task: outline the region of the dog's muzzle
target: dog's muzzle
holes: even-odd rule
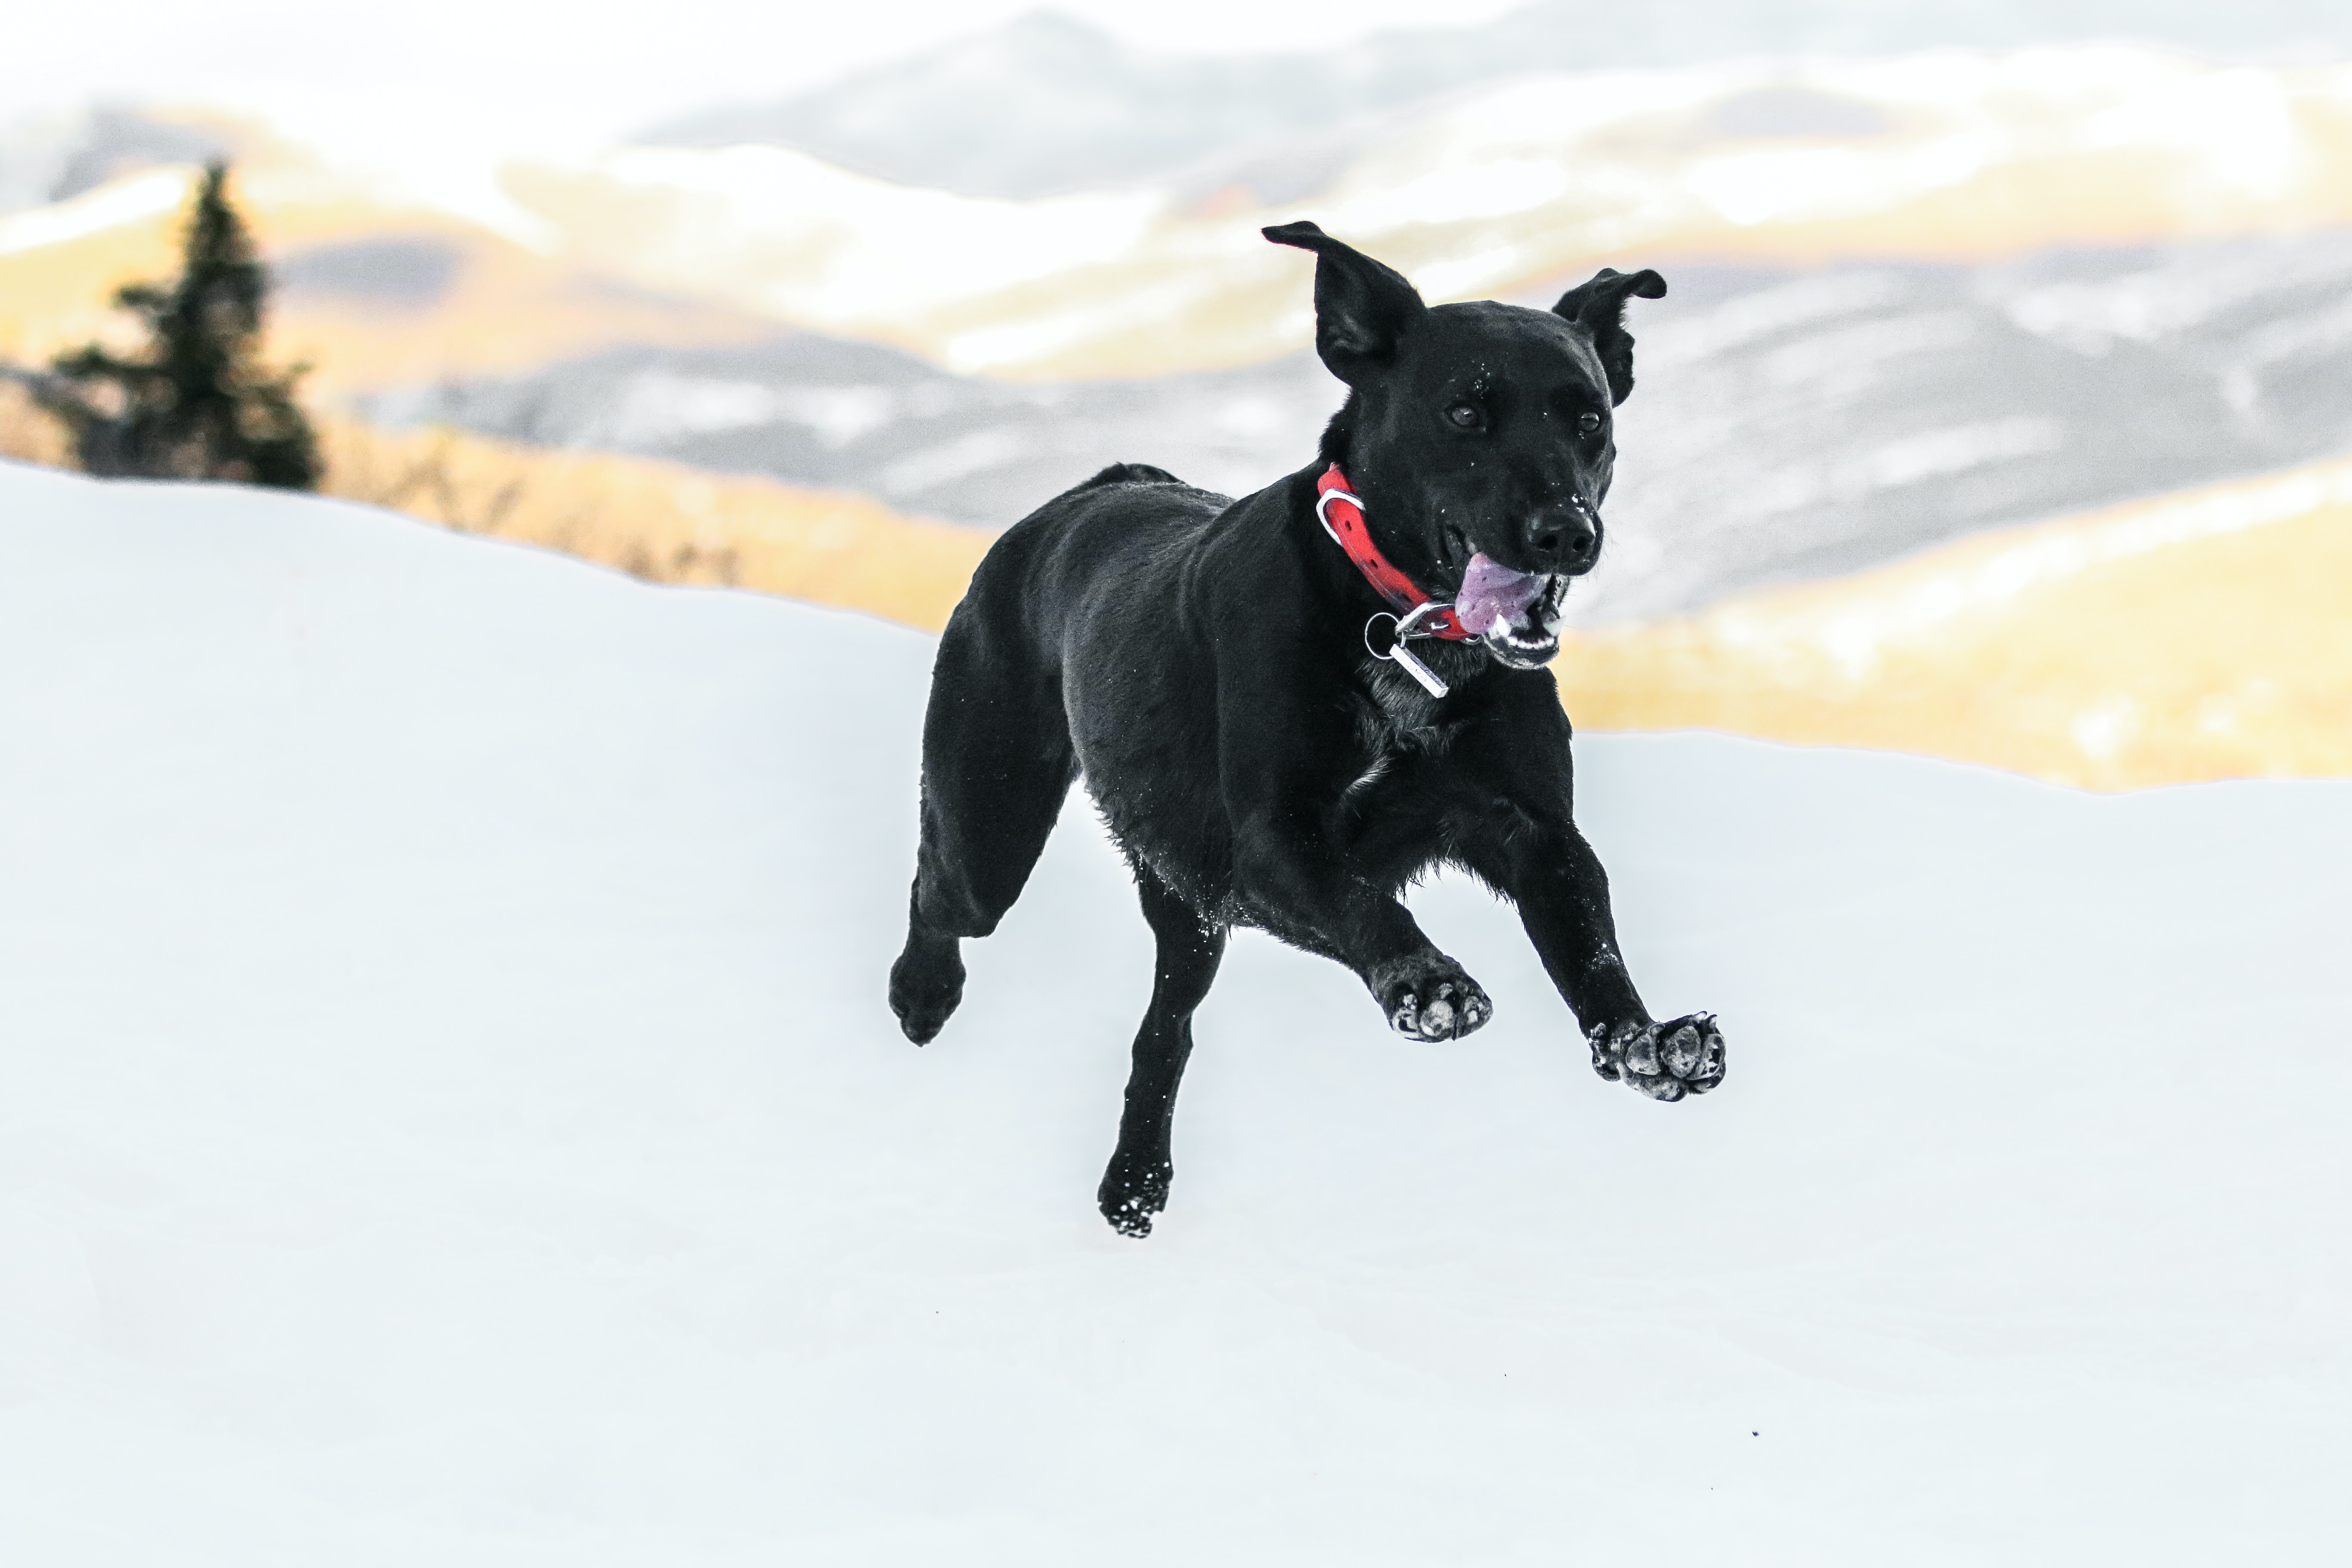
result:
[[[1524,574],[1507,567],[1480,552],[1473,555],[1454,600],[1454,614],[1465,628],[1480,640],[1496,659],[1512,668],[1534,668],[1548,662],[1557,653],[1559,626],[1569,578],[1563,574]]]

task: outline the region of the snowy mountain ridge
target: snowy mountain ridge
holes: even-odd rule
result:
[[[614,275],[818,331],[890,342],[956,372],[1014,380],[1148,376],[1258,363],[1305,345],[1311,322],[1288,262],[1258,237],[1260,225],[1307,216],[1404,271],[1433,301],[1551,286],[1603,260],[1801,265],[1835,258],[1941,262],[2013,258],[2042,251],[2304,233],[2352,221],[2352,123],[2345,65],[2224,68],[2169,50],[2101,43],[1996,54],[1936,50],[1881,59],[1743,59],[1693,67],[1535,74],[1384,121],[1303,184],[1279,167],[1262,186],[1238,169],[1225,184],[1150,179],[1021,202],[894,184],[778,145],[623,147],[597,159],[511,163],[502,176],[513,199],[565,237],[572,255]]]
[[[1045,10],[774,101],[714,108],[650,129],[636,141],[699,148],[753,143],[784,147],[893,182],[979,196],[1028,199],[1100,184],[1160,179],[1223,163],[1293,166],[1299,189],[1263,192],[1274,202],[1314,194],[1313,174],[1383,118],[1444,95],[1531,73],[1681,66],[1756,56],[1895,55],[1933,48],[2009,49],[2126,38],[2235,58],[2338,49],[2352,42],[2339,9],[2305,0],[2262,0],[2219,16],[2203,6],[2092,0],[2032,5],[2001,0],[1958,8],[1862,0],[1780,0],[1769,5],[1664,0],[1635,9],[1570,0],[1547,0],[1481,26],[1391,31],[1308,51],[1180,56],[1140,49],[1069,16]],[[1780,132],[1801,132],[1818,106],[1782,102],[1776,116]],[[1751,120],[1773,106],[1748,105]]]

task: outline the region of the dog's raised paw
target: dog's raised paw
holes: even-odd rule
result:
[[[1461,1037],[1474,1032],[1491,1018],[1494,1005],[1481,986],[1450,959],[1433,955],[1400,964],[1395,973],[1386,977],[1378,993],[1391,1026],[1408,1038],[1429,1041]]]
[[[1595,1073],[1606,1080],[1620,1081],[1653,1099],[1668,1102],[1707,1091],[1721,1082],[1726,1068],[1726,1044],[1713,1015],[1701,1014],[1648,1025],[1630,1021],[1596,1025],[1588,1034]]]

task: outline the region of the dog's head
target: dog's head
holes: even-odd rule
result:
[[[1661,298],[1666,286],[1656,271],[1601,271],[1544,311],[1490,301],[1428,307],[1404,277],[1303,221],[1265,229],[1267,239],[1316,253],[1317,352],[1351,392],[1325,437],[1325,456],[1344,467],[1381,550],[1433,596],[1474,605],[1496,614],[1481,640],[1499,662],[1529,668],[1553,658],[1568,581],[1595,565],[1604,539],[1601,512],[1613,474],[1613,410],[1632,392],[1633,340],[1622,324],[1626,297]]]

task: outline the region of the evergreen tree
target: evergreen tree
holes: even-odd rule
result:
[[[229,480],[294,489],[313,489],[322,471],[315,435],[292,393],[304,366],[272,374],[257,359],[268,279],[247,231],[225,193],[228,167],[217,162],[207,167],[184,241],[183,275],[173,283],[127,285],[114,302],[145,319],[150,342],[134,355],[119,356],[94,343],[58,357],[36,387],[37,399],[68,427],[80,467],[92,475]]]

